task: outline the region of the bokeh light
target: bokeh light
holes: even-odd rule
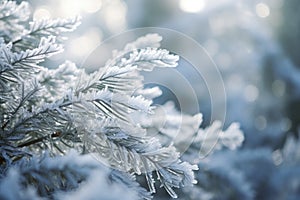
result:
[[[264,18],[269,16],[270,14],[270,9],[268,5],[264,3],[258,3],[256,6],[256,13],[259,17]]]
[[[246,101],[251,102],[255,101],[258,98],[259,92],[257,87],[253,85],[247,85],[245,88],[244,92],[244,96],[246,100]]]
[[[71,16],[78,15],[82,14],[84,12],[88,13],[92,13],[96,12],[100,9],[102,5],[102,1],[100,0],[66,0],[62,1],[59,1],[60,7],[60,12],[67,16]]]
[[[272,157],[274,164],[278,166],[279,165],[283,162],[283,159],[282,154],[280,150],[276,150],[272,153]]]
[[[103,14],[99,17],[103,17],[105,21],[106,25],[111,32],[119,32],[126,29],[126,19],[127,7],[125,3],[119,0],[113,0],[106,4],[105,8],[101,14]]]
[[[42,7],[38,7],[34,12],[33,17],[34,20],[47,19],[51,18],[51,14],[48,7],[44,6],[40,6]]]
[[[179,6],[182,11],[187,12],[194,13],[202,11],[205,7],[205,1],[203,0],[180,0],[179,2]]]
[[[101,33],[98,29],[92,28],[90,29],[88,29],[83,35],[73,39],[73,41],[69,46],[70,52],[75,56],[79,56],[86,55],[92,51],[98,45],[99,45],[102,39],[101,37]]]

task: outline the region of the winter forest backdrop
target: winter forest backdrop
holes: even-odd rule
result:
[[[39,96],[36,104],[28,102],[42,109],[45,102],[55,113],[48,124],[71,133],[72,140],[67,137],[60,139],[72,143],[72,148],[58,145],[63,151],[52,150],[53,137],[61,138],[40,120],[23,126],[41,126],[37,135],[11,139],[7,135],[12,133],[18,121],[6,126],[9,117],[17,114],[16,120],[33,113],[30,109],[26,115],[18,110],[12,115],[16,103],[6,104],[11,100],[5,88],[18,97],[20,91],[12,88],[14,83],[26,89],[27,85],[16,81],[37,75],[24,76],[19,72],[7,79],[1,79],[1,148],[0,199],[52,199],[142,199],[170,199],[177,196],[181,199],[300,199],[300,144],[299,140],[300,110],[300,8],[300,2],[296,0],[151,0],[81,0],[48,1],[30,0],[29,20],[20,20],[20,24],[31,31],[27,22],[33,20],[65,18],[81,15],[81,23],[78,27],[77,21],[63,21],[67,27],[32,37],[17,31],[18,27],[5,22],[5,16],[0,13],[1,70],[5,71],[6,54],[17,55],[8,64],[11,68],[31,47],[32,53],[45,45],[58,43],[64,45],[64,53],[35,58],[45,69],[36,76],[39,83],[53,86],[43,97]],[[209,59],[203,57],[200,67],[205,77],[198,76],[187,58],[201,56],[188,44],[182,43],[170,34],[163,35],[158,32],[165,29],[145,29],[142,35],[128,30],[145,27],[159,27],[185,34],[205,49],[204,55],[209,55]],[[78,122],[92,106],[82,103],[81,108],[56,108],[74,100],[90,102],[92,98],[105,99],[116,93],[116,107],[93,103],[105,115],[107,111],[116,116],[99,116],[98,126],[90,114],[85,123]],[[138,64],[137,69],[132,67],[138,59],[137,53],[148,59],[158,58],[162,60],[142,64],[152,69],[150,74]],[[143,127],[107,121],[107,118],[123,118],[128,116]],[[97,148],[97,140],[113,142],[108,147],[117,148],[118,154]],[[118,69],[132,80],[124,83],[105,82],[104,77],[116,76],[116,81],[123,81],[123,75],[117,76]],[[129,39],[114,45],[108,38],[120,35],[126,31]],[[223,81],[226,96],[223,98],[219,80],[211,67],[217,66]],[[26,144],[45,136],[49,136],[49,143],[33,146]],[[141,111],[149,109],[152,99],[157,108],[153,116],[147,116]],[[183,134],[196,134],[192,141],[176,137],[173,133],[178,131]],[[83,132],[88,130],[92,133],[101,129],[106,137],[99,136],[98,140]],[[139,133],[141,129],[158,140],[148,141]],[[172,48],[180,48],[187,57],[173,55]],[[176,70],[185,81],[167,71],[177,65]],[[88,93],[83,92],[93,80],[97,86]],[[15,39],[11,33],[24,36],[24,45]],[[106,163],[100,157],[111,153],[113,158]],[[17,68],[26,71],[28,66],[25,59]],[[153,164],[145,164],[143,156],[154,159]],[[73,118],[72,123],[63,119],[67,112]],[[144,75],[144,86],[136,80]],[[36,46],[25,45],[27,41],[35,41]],[[216,147],[207,156],[205,146],[209,151],[211,146]],[[57,35],[57,41],[51,41],[50,35]],[[128,90],[132,93],[121,93],[116,89]],[[115,49],[119,50],[112,58],[111,51]],[[75,140],[85,144],[75,146]],[[2,10],[7,2],[1,0]],[[130,49],[126,44],[135,41]],[[198,154],[201,147],[205,155]],[[158,49],[159,45],[170,52]],[[59,124],[55,122],[58,118],[63,121]],[[61,35],[69,40],[60,40]],[[115,131],[116,127],[126,131]],[[23,1],[16,1],[18,7]],[[134,47],[141,50],[134,53]],[[191,88],[185,88],[186,81]],[[101,78],[95,81],[100,72]],[[107,66],[100,70],[99,66]],[[100,154],[90,156],[96,152]]]

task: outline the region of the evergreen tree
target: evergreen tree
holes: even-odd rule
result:
[[[189,131],[180,134],[195,135],[195,141],[190,150],[197,156],[200,148],[206,155],[216,142],[218,147],[225,146],[234,149],[242,144],[244,137],[237,124],[232,125],[223,133],[219,122],[206,129],[199,128],[202,120],[202,114],[192,116],[180,114],[170,102],[162,106],[166,110],[165,123],[156,124],[152,117],[157,117],[157,108],[152,104],[153,98],[163,94],[158,87],[144,88],[141,71],[150,71],[157,67],[176,67],[179,57],[159,47],[162,38],[156,34],[149,34],[125,46],[123,50],[115,51],[112,59],[96,72],[89,74],[69,61],[53,69],[46,68],[43,61],[49,57],[62,52],[63,33],[74,30],[80,23],[80,18],[31,21],[28,3],[3,0],[0,5],[0,142],[0,199],[38,199],[42,198],[59,199],[118,199],[150,199],[156,191],[155,183],[159,182],[171,197],[177,198],[174,188],[190,186],[196,183],[193,170],[198,170],[197,163],[192,164],[181,159],[177,149],[182,144],[173,144],[174,130]],[[142,187],[135,178],[145,176],[147,189]],[[147,133],[154,128],[159,134],[153,138]]]

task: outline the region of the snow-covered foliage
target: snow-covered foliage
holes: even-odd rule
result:
[[[174,134],[195,136],[197,145],[207,143],[211,150],[215,146],[208,141],[213,137],[218,146],[222,145],[233,149],[242,144],[244,136],[235,123],[222,133],[219,124],[204,130],[200,129],[202,114],[191,116],[178,112],[170,103],[163,106],[167,110],[166,123],[162,124],[154,119],[160,114],[152,103],[153,98],[162,94],[158,87],[144,89],[142,71],[150,71],[157,67],[176,67],[180,57],[158,47],[162,37],[156,34],[149,34],[125,46],[123,50],[114,52],[114,56],[105,65],[92,74],[88,74],[68,60],[57,68],[48,69],[43,66],[43,61],[49,57],[62,51],[62,32],[73,31],[80,22],[80,18],[30,21],[28,6],[26,2],[19,3],[3,0],[0,6],[0,127],[0,199],[121,199],[150,199],[156,191],[158,181],[171,197],[177,198],[174,188],[188,187],[197,183],[193,172],[198,169],[197,163],[191,164],[189,160],[183,160],[178,150],[181,144],[188,141],[184,137],[173,145]],[[137,178],[146,178],[146,188],[141,187]],[[155,138],[148,133],[155,128],[160,134]],[[204,133],[209,139],[201,137]]]

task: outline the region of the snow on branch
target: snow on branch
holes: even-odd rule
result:
[[[30,161],[22,160],[14,169],[10,169],[6,178],[0,180],[0,195],[1,199],[40,199],[41,196],[49,198],[70,199],[74,199],[74,197],[82,199],[91,199],[98,198],[105,199],[109,197],[112,199],[119,199],[121,195],[125,199],[138,199],[143,197],[150,200],[151,196],[130,177],[124,175],[120,172],[111,170],[102,165],[89,155],[79,155],[74,151],[72,151],[65,156],[60,156],[53,158],[46,154],[41,158],[37,157],[33,157]],[[113,190],[115,195],[108,194],[106,190]],[[16,186],[19,190],[7,190],[7,188],[15,188]],[[82,186],[80,190],[76,191],[72,191],[81,185]],[[80,183],[85,180],[84,184]],[[113,184],[110,182],[114,180]]]
[[[139,38],[135,41],[126,45],[124,49],[120,51],[116,50],[113,53],[113,58],[107,61],[106,66],[113,66],[118,65],[116,66],[123,67],[128,65],[128,64],[137,66],[139,70],[151,71],[155,67],[176,67],[179,59],[177,55],[170,54],[168,50],[163,49],[159,49],[162,37],[157,34],[147,34],[147,35]]]
[[[111,66],[115,65],[116,59],[116,58],[120,58],[132,51],[137,49],[154,48],[158,48],[160,47],[160,43],[162,39],[162,38],[160,35],[156,34],[147,34],[147,35],[140,37],[134,41],[127,44],[126,45],[123,50],[114,50],[112,55],[112,59],[108,60],[106,64]]]
[[[179,56],[171,54],[167,50],[163,49],[151,48],[147,47],[149,48],[141,49],[136,49],[131,52],[128,59],[124,58],[123,58],[116,64],[121,67],[128,65],[135,65],[137,66],[139,70],[150,71],[151,71],[156,67],[176,67],[177,65],[177,61],[179,60]]]
[[[71,31],[79,25],[80,18],[48,20],[29,22],[26,3],[17,4],[11,1],[3,1],[0,6],[0,27],[4,30],[0,35],[0,194],[1,199],[24,199],[57,198],[72,199],[76,198],[89,199],[98,198],[109,199],[150,199],[152,193],[156,192],[155,182],[159,182],[172,198],[178,197],[174,189],[197,184],[193,174],[198,167],[185,161],[180,157],[181,147],[189,144],[191,138],[209,145],[217,136],[221,139],[218,144],[234,149],[241,144],[244,138],[238,126],[234,124],[222,133],[220,124],[213,124],[211,128],[206,130],[198,130],[203,118],[201,114],[190,115],[179,112],[171,102],[160,107],[165,110],[165,116],[160,112],[160,108],[153,105],[153,98],[163,94],[159,87],[145,88],[141,71],[150,71],[157,67],[176,67],[179,57],[164,49],[159,49],[162,37],[156,34],[148,34],[125,46],[123,50],[113,52],[113,57],[104,66],[94,73],[88,74],[73,63],[67,61],[55,69],[46,69],[42,63],[46,58],[62,51],[62,47],[59,41],[62,32]],[[144,176],[149,189],[149,193],[137,183],[136,176]],[[68,154],[71,149],[85,155]],[[151,130],[157,130],[157,137],[150,136]],[[7,187],[17,189],[3,193]],[[105,167],[99,163],[99,159],[108,166]],[[113,189],[114,194],[106,193]]]
[[[125,52],[129,52],[135,49],[142,49],[150,47],[153,48],[158,48],[160,47],[160,43],[162,40],[162,36],[159,35],[155,33],[151,33],[153,34],[148,34],[144,36],[142,36],[137,39],[133,42],[126,44],[126,45],[123,50]],[[117,52],[119,51],[115,51],[115,53]],[[124,54],[123,52],[122,54]]]
[[[151,106],[152,102],[153,101],[144,99],[142,96],[130,96],[115,94],[105,89],[98,92],[91,92],[84,95],[83,94],[81,98],[79,97],[82,101],[89,102],[96,106],[103,114],[103,115],[107,116],[111,118],[117,118],[121,119],[128,122],[129,114],[135,111],[142,112],[146,112],[146,113],[151,111]]]
[[[80,25],[81,21],[81,17],[77,16],[77,17],[66,19],[56,19],[54,20],[50,19],[46,19],[34,21],[30,22],[30,26],[28,30],[24,30],[21,34],[20,36],[16,37],[15,38],[12,42],[14,44],[14,48],[18,49],[22,49],[32,47],[30,48],[35,48],[37,44],[35,43],[38,41],[42,38],[50,35],[58,37],[58,40],[63,39],[65,38],[61,36],[61,33],[65,32],[69,32],[74,30]]]
[[[135,89],[143,86],[142,82],[143,78],[138,72],[136,66],[129,65],[121,68],[118,66],[100,68],[99,71],[89,75],[82,74],[79,80],[79,84],[77,85],[76,92],[78,95],[80,92],[84,93],[88,91],[95,90],[101,90],[106,88],[110,91],[117,93],[121,93],[131,95]]]
[[[0,9],[1,11],[0,16],[0,20],[5,22],[5,20],[10,19],[18,20],[23,21],[27,21],[29,17],[29,4],[26,2],[21,2],[21,4],[18,4],[14,1],[3,0],[0,5]]]
[[[22,51],[18,53],[14,53],[12,58],[11,59],[10,63],[12,66],[23,67],[27,67],[32,68],[37,67],[37,63],[44,61],[44,58],[48,57],[61,52],[63,50],[61,45],[56,44],[55,39],[55,37],[49,37],[47,38],[42,38],[37,48],[30,50]]]
[[[47,38],[42,38],[38,47],[34,49],[27,49],[26,51],[14,52],[11,51],[11,44],[8,45],[2,44],[0,48],[0,55],[1,65],[0,72],[0,80],[3,85],[7,82],[14,82],[18,80],[22,80],[27,78],[33,73],[37,71],[37,69],[41,67],[37,64],[41,62],[46,58],[62,51],[62,46],[56,43],[55,38],[51,36]]]
[[[177,188],[190,185],[195,183],[194,176],[192,170],[197,170],[197,167],[181,161],[179,158],[179,154],[173,146],[163,147],[161,145],[157,139],[137,136],[131,134],[126,132],[125,127],[121,129],[118,127],[110,127],[106,125],[104,129],[103,127],[99,132],[86,137],[87,143],[92,146],[90,147],[91,151],[96,151],[101,155],[102,159],[107,158],[106,162],[110,166],[129,173],[133,172],[137,174],[145,174],[150,192],[155,194],[153,171],[156,172],[157,178],[161,183],[161,184],[172,197],[176,199],[177,195],[172,188],[175,187]]]
[[[240,129],[240,127],[238,123],[233,123],[224,131],[221,130],[222,124],[220,121],[214,121],[211,125],[205,129],[201,129],[199,130],[197,135],[195,138],[194,142],[199,148],[200,146],[200,155],[206,156],[208,154],[212,152],[216,149],[220,149],[223,146],[233,150],[242,145],[244,138],[243,132]]]
[[[80,25],[81,21],[81,17],[77,16],[77,17],[65,19],[45,19],[31,22],[29,30],[24,34],[29,35],[33,35],[38,34],[43,35],[47,35],[51,34],[58,35],[63,32],[69,32],[73,31]]]
[[[2,38],[7,42],[11,41],[14,38],[19,36],[24,29],[25,28],[23,24],[28,20],[30,14],[29,5],[27,2],[23,1],[19,4],[18,4],[14,1],[13,1],[4,0],[0,2],[0,38]]]

